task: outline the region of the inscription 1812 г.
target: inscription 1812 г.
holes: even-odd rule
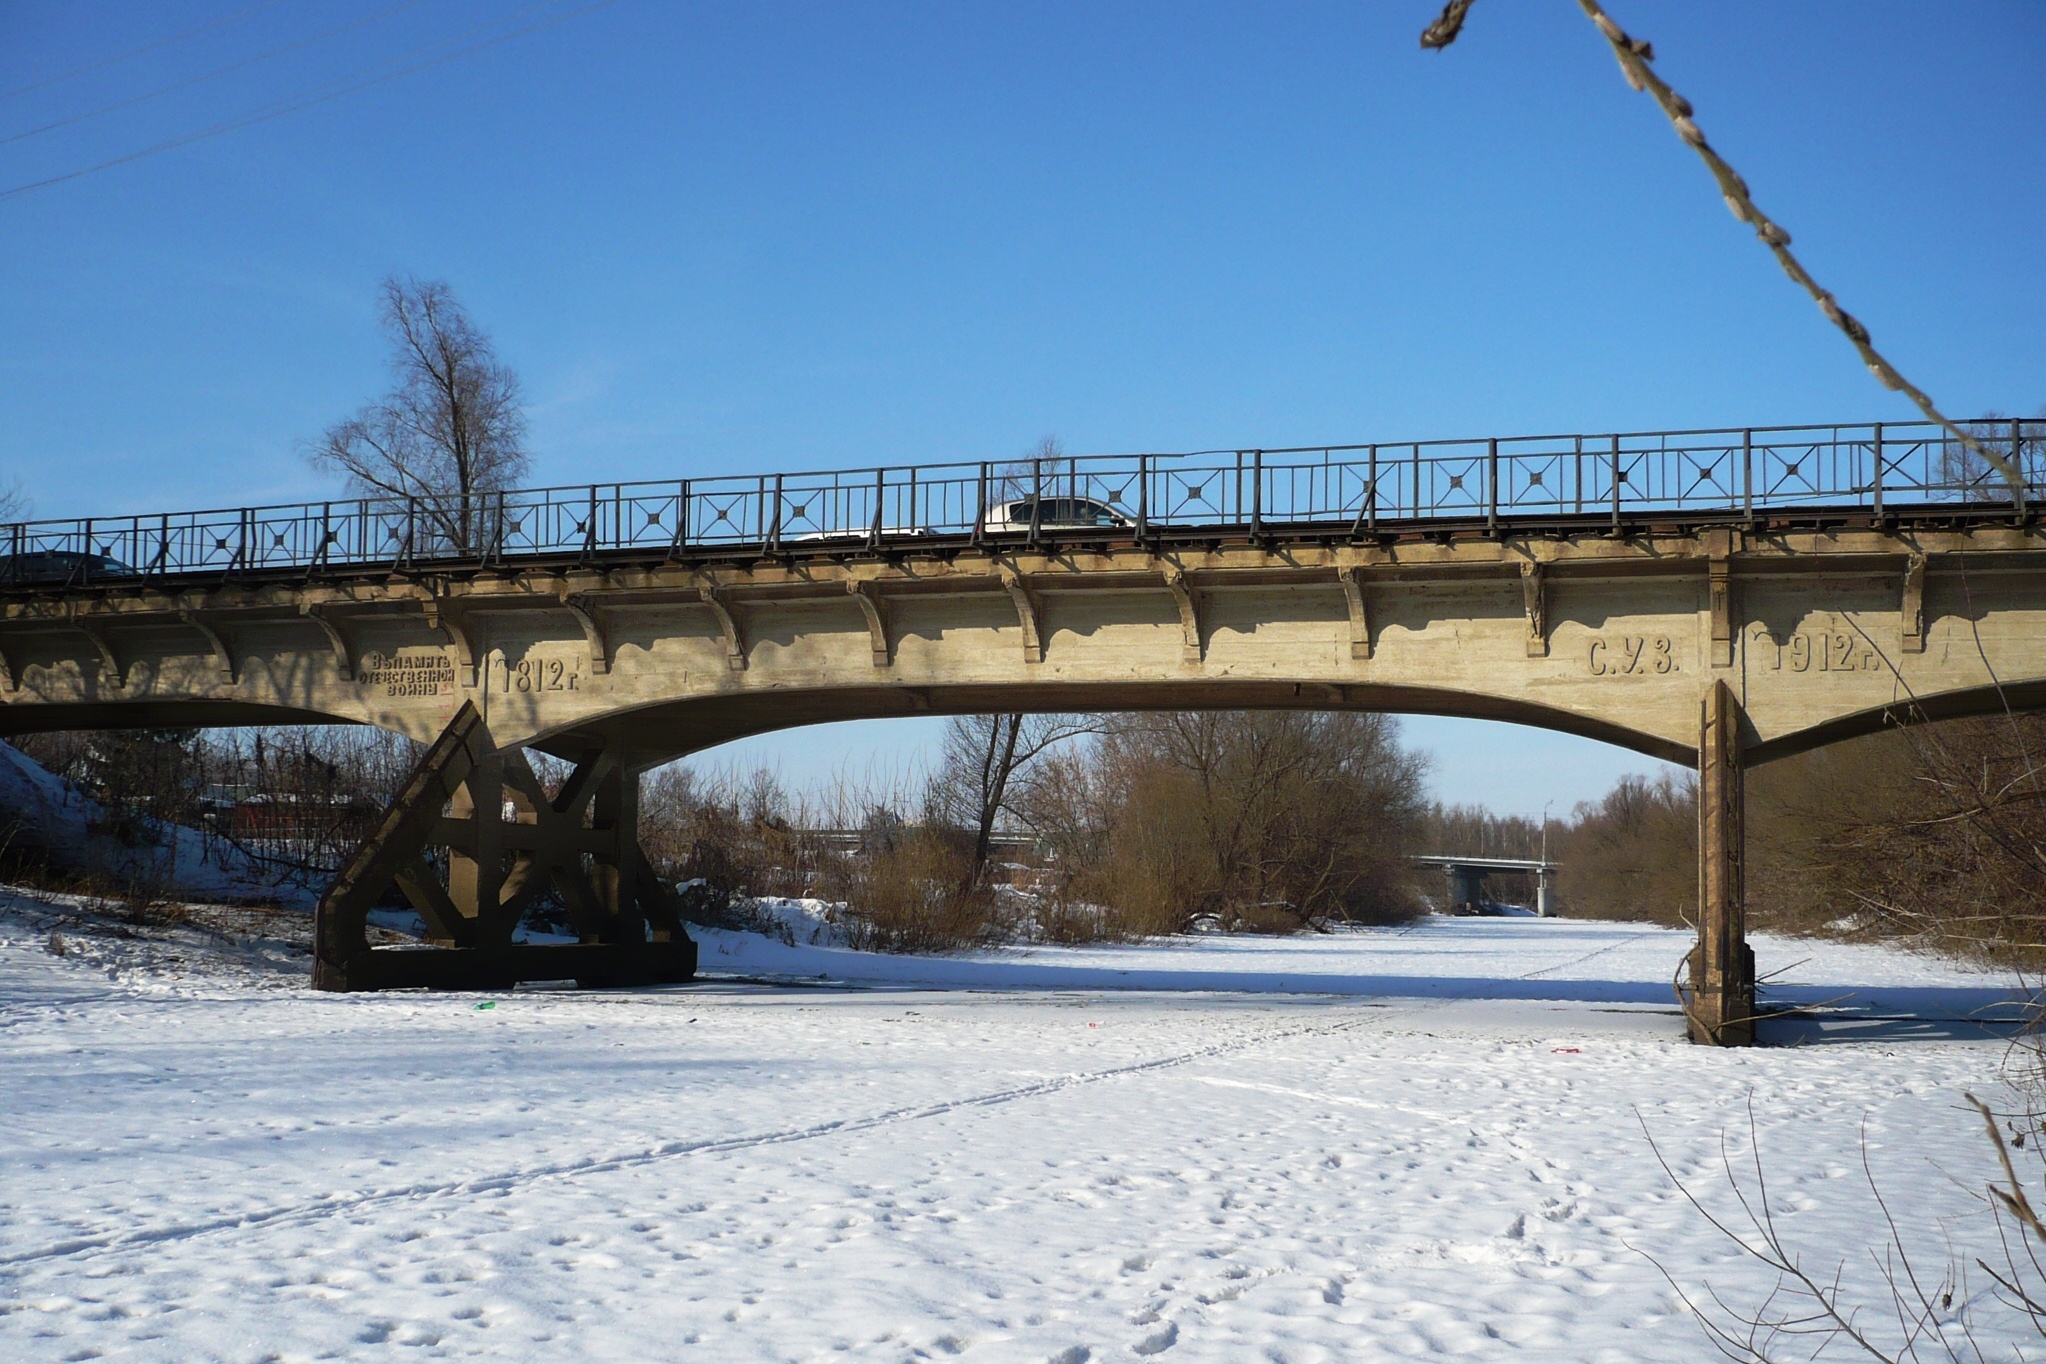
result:
[[[503,690],[509,693],[555,692],[576,690],[581,680],[579,672],[573,665],[559,658],[547,657],[528,657],[516,661],[502,660],[500,665],[504,670]]]
[[[1623,635],[1597,636],[1590,641],[1587,660],[1589,673],[1594,676],[1664,675],[1678,671],[1672,639],[1663,635]]]

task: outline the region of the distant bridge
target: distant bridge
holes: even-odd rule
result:
[[[1700,766],[1703,907],[1691,1011],[1694,1034],[1727,1042],[1752,1036],[1753,999],[1741,924],[1741,768],[1903,721],[2046,705],[2046,532],[2032,514],[2046,483],[2046,422],[1981,427],[2027,477],[2024,499],[1932,427],[1902,424],[1516,438],[876,469],[26,523],[0,530],[0,730],[355,721],[436,741],[429,765],[329,898],[318,973],[323,985],[685,974],[694,954],[634,838],[638,769],[741,736],[832,719],[1017,710],[1302,708],[1468,715],[1545,726]],[[395,878],[453,953],[370,952],[358,912]],[[569,901],[589,949],[514,949],[509,940],[523,906],[550,883]],[[550,799],[526,769],[528,746],[573,759],[579,775]],[[417,854],[431,840],[453,848],[445,885]]]
[[[1545,860],[1432,854],[1414,855],[1410,860],[1420,866],[1439,868],[1444,874],[1447,885],[1446,907],[1450,913],[1476,913],[1487,903],[1483,894],[1485,879],[1494,874],[1514,874],[1527,876],[1532,880],[1536,894],[1535,913],[1546,918],[1551,912],[1555,873],[1559,865]]]

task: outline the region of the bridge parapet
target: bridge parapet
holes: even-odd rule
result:
[[[1779,515],[2008,515],[2013,496],[2000,476],[1929,422],[1504,437],[1163,454],[1114,455],[599,484],[436,497],[338,499],[286,505],[27,522],[0,527],[0,589],[140,577],[152,581],[195,574],[487,567],[536,558],[570,562],[734,552],[773,555],[888,549],[904,553],[940,541],[1070,545],[1136,539],[1157,546],[1224,533],[1258,537],[1308,528],[1360,536],[1424,524],[1627,526],[1647,520],[1742,523]],[[1971,423],[1980,440],[2024,472],[2034,503],[2046,489],[2046,422],[1994,418]]]

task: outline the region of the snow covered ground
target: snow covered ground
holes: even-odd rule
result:
[[[285,905],[310,912],[319,895],[299,872],[281,865],[266,865],[228,841],[208,838],[195,829],[148,819],[128,821],[123,837],[110,833],[110,812],[80,786],[52,774],[11,744],[0,740],[0,830],[16,850],[46,857],[53,865],[115,885],[152,884],[168,895]]]
[[[1769,1284],[1676,1196],[1643,1132],[1713,1206],[1727,1207],[1719,1143],[1747,1150],[1750,1101],[1782,1227],[1815,1261],[1855,1258],[1852,1282],[1874,1285],[1863,1248],[1882,1239],[1861,1156],[1929,1261],[1988,1243],[1978,1197],[1993,1159],[1960,1095],[1997,1093],[2009,1029],[1970,1020],[2011,997],[2008,981],[1893,951],[1762,939],[1764,972],[1802,961],[1774,994],[1831,1004],[1824,1020],[1771,1025],[1782,1047],[1725,1053],[1686,1046],[1667,988],[1685,939],[1643,926],[1519,920],[1427,920],[1412,929],[902,960],[730,934],[705,934],[701,984],[632,993],[530,988],[498,996],[318,996],[302,987],[303,957],[242,950],[237,970],[195,970],[196,938],[70,936],[51,952],[47,913],[16,901],[0,914],[0,1351],[8,1361],[489,1357],[525,1360],[1310,1360],[1420,1357],[1641,1361],[1713,1357],[1650,1257],[1687,1285],[1750,1301]],[[1957,1301],[1989,1344],[2022,1339],[2007,1314],[1966,1292]]]

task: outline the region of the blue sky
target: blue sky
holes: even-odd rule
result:
[[[1567,0],[1480,0],[1462,42],[1444,54],[1416,48],[1430,3],[739,4],[301,0],[92,4],[0,2],[0,197],[0,478],[18,478],[46,516],[295,499],[326,489],[294,449],[384,384],[373,287],[392,270],[448,279],[526,380],[541,482],[1015,455],[1048,432],[1076,451],[1267,445],[1537,431],[1906,418],[1720,203],[1710,181]],[[2046,397],[2046,5],[1613,1],[1803,255],[1905,372],[1956,412],[2037,410]],[[1617,773],[1655,764],[1594,744],[1492,725],[1415,720],[1446,797],[1530,812],[1594,795]],[[515,27],[561,22],[295,113],[33,192],[5,194]],[[915,757],[930,727],[861,727],[751,745],[804,773]],[[238,64],[240,69],[94,117],[93,111]],[[207,32],[109,61],[219,19]]]

